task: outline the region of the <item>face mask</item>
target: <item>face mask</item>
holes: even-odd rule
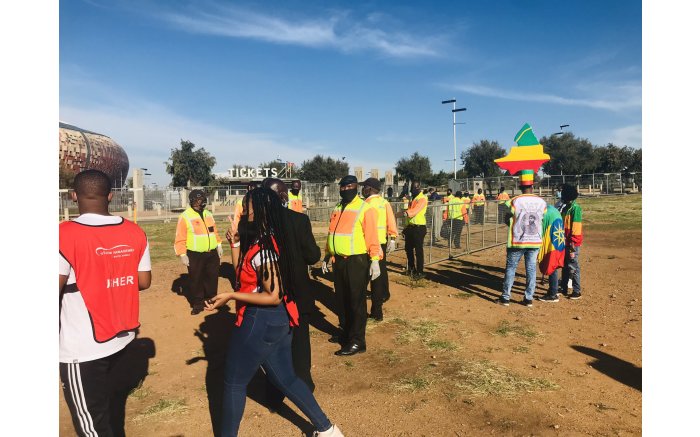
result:
[[[298,189],[292,189],[290,190],[291,192],[294,196],[298,196],[299,195],[299,191],[301,190]]]
[[[356,188],[351,190],[346,190],[340,191],[340,195],[342,200],[342,203],[345,204],[350,203],[357,195],[357,190]]]

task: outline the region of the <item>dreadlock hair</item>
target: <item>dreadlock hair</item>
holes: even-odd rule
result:
[[[245,232],[241,233],[240,240],[241,255],[236,266],[236,277],[234,289],[239,290],[241,285],[239,278],[243,267],[245,255],[252,245],[257,243],[260,249],[262,269],[257,274],[257,280],[259,286],[272,275],[278,280],[272,282],[271,291],[275,292],[275,283],[280,284],[279,291],[280,297],[287,295],[290,300],[294,300],[293,269],[286,244],[283,225],[283,212],[284,208],[277,194],[269,188],[262,188],[258,187],[246,193],[242,203],[246,209],[252,204],[254,217],[252,223],[253,232],[249,233]],[[245,226],[248,222],[248,215],[243,215],[240,222]],[[279,251],[276,259],[273,254],[277,252],[275,248],[275,242]]]

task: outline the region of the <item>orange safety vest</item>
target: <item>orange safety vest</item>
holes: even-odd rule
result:
[[[288,208],[300,213],[303,212],[303,211],[302,197],[300,193],[297,197],[291,192],[292,191],[288,192]]]
[[[474,206],[483,206],[485,203],[485,196],[482,194],[475,194],[472,199],[473,203],[474,201]]]
[[[375,194],[365,199],[365,202],[372,207],[377,209],[377,222],[378,236],[380,244],[387,244],[387,236],[396,237],[398,234],[396,219],[392,209],[391,204],[379,195]]]

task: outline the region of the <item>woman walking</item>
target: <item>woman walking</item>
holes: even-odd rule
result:
[[[240,242],[240,254],[236,268],[235,291],[216,295],[206,303],[205,309],[211,311],[234,299],[236,303],[237,318],[226,355],[222,425],[222,436],[237,436],[245,405],[247,386],[261,364],[267,376],[309,419],[317,430],[313,435],[325,437],[343,437],[341,430],[331,423],[320,407],[306,384],[295,375],[291,353],[292,327],[298,325],[298,313],[294,301],[291,268],[291,262],[286,256],[284,240],[281,235],[283,206],[277,195],[270,189],[257,188],[247,193],[244,199],[245,211],[238,226]]]

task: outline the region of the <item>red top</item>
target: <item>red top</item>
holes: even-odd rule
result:
[[[112,339],[122,332],[133,330],[141,326],[138,320],[139,310],[138,267],[147,245],[147,239],[142,229],[128,220],[124,219],[120,224],[93,226],[71,221],[60,223],[59,228],[59,251],[72,267],[75,274],[77,287],[84,301],[90,317],[95,341],[101,343]]]
[[[257,242],[249,248],[244,257],[243,263],[239,279],[241,284],[239,292],[246,293],[262,292],[258,284],[257,268],[261,267],[262,261],[262,256],[259,244]],[[299,326],[299,313],[295,302],[288,299],[288,294],[284,294],[283,300],[290,320],[290,326]],[[246,304],[240,301],[236,301],[236,305],[237,319],[235,323],[236,326],[241,326],[246,308]],[[272,239],[275,251],[273,259],[277,261],[279,252],[276,241]]]

